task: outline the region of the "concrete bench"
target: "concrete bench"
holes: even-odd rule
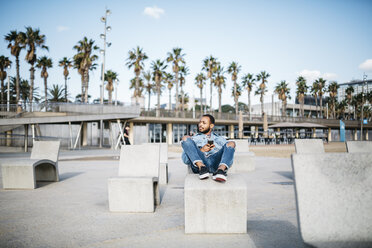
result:
[[[237,173],[254,171],[255,169],[255,157],[254,153],[249,151],[249,145],[248,140],[230,140],[235,142],[236,148],[235,146],[234,161],[232,166],[229,170],[229,173]]]
[[[162,184],[167,184],[168,182],[168,144],[166,143],[161,143],[160,146],[160,160],[159,179],[159,183]]]
[[[185,213],[185,233],[247,233],[247,185],[240,175],[229,175],[227,183],[219,183],[210,179],[204,180],[200,180],[196,174],[187,174],[185,181],[184,193]]]
[[[350,153],[372,153],[372,141],[347,141],[346,144],[347,152]]]
[[[58,161],[60,141],[35,141],[32,150],[30,159],[25,158],[21,159],[20,158],[3,160],[0,162],[2,170],[3,188],[6,189],[35,189],[37,185],[36,181],[45,182],[54,182],[59,181]]]
[[[295,149],[297,154],[312,153],[325,153],[323,141],[320,139],[295,139]]]
[[[113,212],[154,212],[155,206],[160,204],[159,187],[158,183],[159,177],[160,146],[138,145],[133,145],[129,146],[122,146],[121,149],[119,167],[119,177],[108,179],[108,187],[109,209]]]
[[[372,154],[368,153],[360,153],[356,154],[348,153],[327,153],[323,154],[292,154],[292,164],[294,175],[298,221],[301,235],[304,242],[317,247],[372,247]]]

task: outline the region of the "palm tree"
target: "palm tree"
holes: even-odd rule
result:
[[[45,103],[47,103],[48,97],[48,93],[47,82],[48,74],[47,70],[48,68],[52,68],[53,64],[51,58],[48,58],[47,56],[43,56],[38,59],[37,58],[37,62],[36,66],[37,68],[41,68],[41,78],[44,78],[45,99]]]
[[[94,63],[98,58],[98,56],[92,53],[100,48],[94,44],[95,41],[86,37],[85,37],[77,43],[73,48],[78,52],[73,58],[74,62],[74,66],[78,71],[81,76],[82,86],[82,91],[81,98],[82,102],[87,103],[88,101],[89,75],[89,71],[96,69],[96,63]]]
[[[143,72],[143,76],[145,80],[146,78],[147,84],[145,86],[146,91],[148,94],[148,110],[150,109],[150,105],[151,95],[153,91],[154,93],[154,84],[151,83],[151,76],[152,76],[150,71],[146,71],[148,72]]]
[[[261,113],[263,116],[264,112],[264,96],[265,92],[267,92],[266,86],[267,80],[270,76],[266,71],[262,71],[257,75],[256,79],[257,81],[261,81],[261,82],[257,90],[256,89],[255,95],[260,95],[261,109]]]
[[[324,78],[320,78],[315,81],[318,85],[318,93],[320,100],[320,117],[323,118],[323,107],[322,100],[324,93],[325,88],[326,80],[322,79]]]
[[[237,64],[239,63],[233,61],[228,67],[227,70],[227,72],[231,74],[232,78],[232,80],[234,83],[234,95],[233,93],[235,105],[235,111],[237,115],[238,111],[238,95],[236,92],[237,85],[238,73],[240,72],[241,68],[241,66]]]
[[[174,48],[173,47],[172,52],[168,52],[167,57],[166,59],[169,64],[169,62],[173,62],[173,64],[172,69],[175,74],[176,92],[176,111],[180,110],[179,109],[179,102],[178,98],[179,94],[179,87],[178,89],[179,81],[179,77],[180,63],[185,63],[184,57],[185,55],[186,54],[182,54],[182,48]]]
[[[278,99],[282,101],[282,116],[286,116],[287,102],[287,98],[291,99],[290,95],[290,88],[288,88],[288,83],[284,80],[282,81],[276,85],[275,90],[274,92],[278,94]]]
[[[52,102],[65,102],[64,91],[64,90],[61,86],[54,84],[53,83],[52,88],[49,89],[49,96],[50,94],[49,101]]]
[[[30,65],[31,66],[30,71],[30,96],[29,98],[31,106],[31,112],[32,110],[33,95],[34,85],[34,78],[35,80],[34,71],[35,73],[34,65],[37,60],[36,52],[38,47],[42,49],[44,49],[49,50],[47,46],[45,46],[45,35],[40,34],[40,30],[38,29],[32,29],[32,27],[26,27],[26,31],[25,33],[21,32],[20,37],[21,35],[21,42],[27,49],[27,53],[25,58],[26,60]]]
[[[155,85],[157,94],[157,109],[156,116],[159,117],[160,115],[160,99],[162,84],[162,82],[164,78],[165,72],[166,74],[165,70],[167,66],[164,61],[157,59],[157,60],[152,62],[151,67],[151,68],[153,72],[153,80],[155,81]]]
[[[242,78],[242,85],[247,89],[248,95],[248,110],[249,118],[251,118],[251,95],[250,97],[251,92],[253,89],[253,85],[255,85],[255,83],[253,83],[257,80],[255,79],[253,74],[247,73],[249,74],[245,74]]]
[[[231,96],[238,99],[242,94],[243,89],[242,89],[241,85],[237,84],[235,88],[235,86],[232,87],[231,92],[232,93]],[[239,106],[241,110],[242,108],[244,109],[243,105],[246,105],[240,102],[238,108],[239,110]],[[235,110],[236,112],[236,109]]]
[[[149,58],[148,57],[138,45],[137,48],[132,50],[128,52],[128,56],[126,65],[127,65],[129,69],[133,67],[134,67],[134,71],[136,79],[135,93],[134,93],[136,104],[138,104],[138,95],[140,79],[139,80],[142,71],[144,68],[144,61]]]
[[[346,95],[347,102],[348,106],[348,119],[350,120],[351,118],[350,113],[350,109],[352,98],[354,91],[354,87],[352,86],[348,86],[345,91]]]
[[[20,82],[20,75],[19,70],[20,72],[19,65],[19,57],[21,50],[25,48],[25,47],[22,43],[22,37],[21,33],[16,31],[17,30],[12,30],[5,36],[5,40],[9,43],[7,47],[11,50],[11,54],[16,57],[16,102],[18,102],[20,98],[20,88],[19,90]]]
[[[340,118],[342,116],[343,119],[345,119],[345,108],[348,106],[347,101],[345,98],[344,100],[343,100],[339,102],[336,101],[336,118]]]
[[[133,96],[134,98],[136,93],[138,97],[142,97],[142,94],[145,87],[144,83],[142,78],[140,76],[139,80],[139,84],[138,87],[139,85],[138,91],[134,91]],[[134,90],[136,89],[137,79],[136,77],[135,77],[130,80],[130,85],[129,89],[134,89]]]
[[[303,117],[304,117],[304,102],[305,96],[308,90],[308,86],[306,84],[306,80],[304,77],[300,76],[299,76],[296,81],[297,88],[296,92],[296,96],[299,102],[301,107],[300,108],[300,116]]]
[[[59,65],[61,68],[62,66],[64,70],[63,73],[65,81],[65,89],[64,87],[65,93],[65,101],[68,102],[67,91],[67,83],[69,72],[69,70],[68,69],[72,67],[72,61],[66,57],[64,57],[59,61]]]
[[[168,109],[170,110],[172,109],[171,96],[171,90],[173,87],[174,83],[172,74],[168,73],[165,73],[165,75],[164,80],[167,85],[167,87],[169,91],[169,105]]]
[[[327,91],[329,92],[332,113],[332,117],[335,118],[336,118],[336,102],[337,93],[339,86],[337,82],[334,81],[329,83]]]
[[[5,91],[4,84],[4,80],[6,79],[7,75],[6,69],[10,66],[12,62],[10,61],[8,57],[2,56],[0,56],[0,71],[1,89],[1,99],[0,104],[4,104],[5,103],[5,99],[4,95]]]
[[[185,94],[183,90],[183,86],[185,85],[186,81],[185,77],[189,74],[189,68],[184,65],[181,65],[179,69],[180,79],[179,77],[180,82],[181,94],[181,104],[182,108],[181,110],[183,113],[184,109],[184,103],[185,105],[184,96]]]
[[[211,56],[205,58],[203,61],[203,65],[202,69],[206,71],[207,73],[207,78],[211,79],[210,80],[210,109],[212,112],[212,97],[213,81],[213,77],[216,71],[218,62],[217,62],[216,58],[212,57],[212,55],[209,55]]]
[[[112,104],[112,91],[114,90],[113,81],[119,81],[118,79],[118,75],[117,73],[110,70],[109,70],[105,73],[104,78],[104,80],[108,82],[106,86],[106,90],[107,90],[109,94],[108,103],[111,104]]]
[[[200,108],[202,113],[203,111],[203,102],[202,98],[203,94],[202,94],[204,86],[205,86],[205,82],[206,78],[204,74],[202,73],[200,73],[196,75],[195,79],[197,87],[200,89]]]
[[[221,105],[222,87],[226,88],[225,87],[225,84],[226,78],[224,75],[224,69],[219,63],[216,69],[216,76],[214,80],[214,83],[218,90],[218,91],[219,109],[218,107],[219,117],[221,112],[222,112]]]
[[[310,91],[311,92],[313,97],[315,98],[316,114],[317,118],[319,117],[318,110],[318,98],[319,86],[316,80],[312,85]]]

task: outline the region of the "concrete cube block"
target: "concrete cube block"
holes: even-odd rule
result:
[[[110,211],[115,212],[154,212],[155,206],[159,204],[159,193],[158,182],[154,178],[144,177],[119,177],[115,178],[110,178],[108,181],[108,189],[109,207]]]
[[[301,235],[305,243],[318,247],[372,247],[372,154],[368,153],[360,153],[356,154],[348,153],[326,153],[324,154],[292,154],[292,164],[294,175],[297,209],[299,226]]]
[[[347,152],[352,153],[372,153],[372,142],[370,141],[347,141],[346,144]]]
[[[246,172],[250,172],[255,170],[255,157],[253,152],[235,152],[234,156],[234,160],[232,165],[228,172],[231,173],[237,173]]]
[[[240,140],[228,140],[230,141],[234,141],[236,146],[235,148],[235,152],[239,153],[243,152],[247,152],[248,154],[249,150],[249,145],[248,140],[244,139]]]
[[[209,179],[205,180],[200,180],[196,174],[187,174],[185,181],[184,193],[185,209],[185,233],[247,233],[247,187],[245,182],[240,175],[233,174],[228,175],[228,181],[225,183],[219,183]]]
[[[295,139],[295,147],[296,153],[300,154],[307,153],[325,153],[324,149],[324,145],[322,139]]]

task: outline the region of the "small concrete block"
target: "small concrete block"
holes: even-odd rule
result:
[[[18,159],[16,160],[3,160],[1,163],[2,174],[3,188],[6,189],[36,189],[35,175],[34,168],[32,162],[28,159]]]
[[[247,152],[248,154],[249,150],[249,145],[248,140],[244,140],[245,139],[241,140],[228,140],[230,141],[234,141],[236,146],[235,149],[235,151],[236,153]]]
[[[243,152],[240,153],[235,153],[234,156],[234,160],[232,165],[228,172],[231,173],[237,173],[246,172],[250,172],[255,170],[255,157],[253,152],[247,152],[249,153]]]
[[[347,141],[346,144],[347,152],[350,153],[372,153],[372,141]]]
[[[159,184],[167,184],[168,182],[168,163],[160,163],[159,174]]]
[[[325,153],[324,149],[324,145],[322,139],[295,139],[295,147],[296,153],[300,154],[311,153]]]
[[[247,233],[247,185],[240,175],[232,174],[228,174],[228,181],[225,183],[219,183],[210,179],[204,180],[200,180],[196,174],[187,174],[185,181],[184,193],[185,209],[185,233]]]
[[[153,178],[139,177],[119,177],[115,178],[110,178],[108,181],[109,210],[113,212],[154,212],[155,206],[158,200],[158,191],[157,182]]]
[[[301,235],[305,243],[318,247],[372,247],[372,154],[368,153],[326,153],[322,154],[292,154],[292,164],[294,175],[297,209],[299,226]]]
[[[168,163],[168,144],[166,143],[160,143],[160,163]]]

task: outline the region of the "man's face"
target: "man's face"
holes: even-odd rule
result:
[[[210,119],[207,117],[202,117],[200,120],[198,127],[199,125],[199,131],[204,134],[208,133],[214,126],[215,125],[210,123]]]

